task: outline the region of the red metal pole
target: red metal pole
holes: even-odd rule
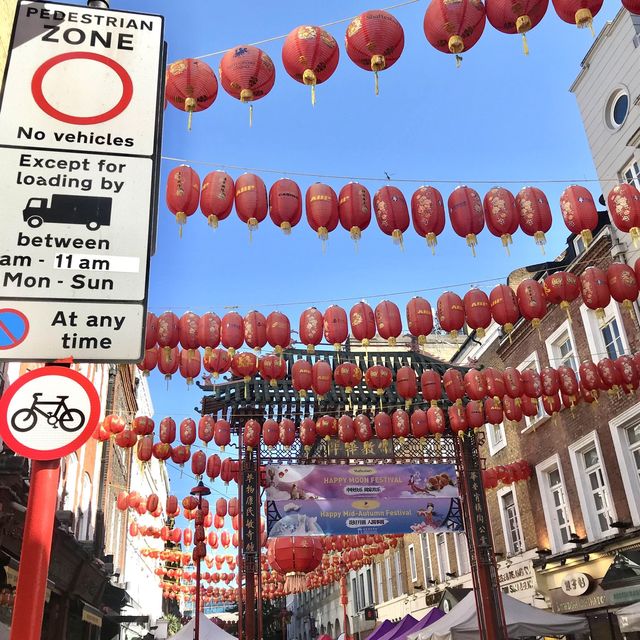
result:
[[[194,636],[194,640],[200,640],[200,636],[199,632],[200,628],[199,624],[200,602],[200,591],[201,569],[201,563],[200,556],[198,553],[196,564],[196,591],[195,614]],[[201,512],[202,506],[202,494],[199,494],[198,501],[198,508]]]
[[[40,640],[55,516],[60,469],[60,459],[49,461],[32,461],[29,492],[21,553],[17,586],[11,629],[10,640]]]

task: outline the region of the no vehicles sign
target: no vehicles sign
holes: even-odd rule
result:
[[[158,77],[162,60],[162,17],[94,9],[55,3],[24,1],[19,4],[16,25],[0,115],[0,144],[36,146],[48,148],[120,153],[151,156],[155,150],[156,104],[160,96]]]
[[[23,0],[18,5],[0,107],[0,189],[3,199],[3,232],[0,236],[0,360],[40,361],[73,357],[76,361],[138,362],[142,357],[151,237],[157,206],[164,71],[163,19],[159,16],[95,9],[81,6]]]

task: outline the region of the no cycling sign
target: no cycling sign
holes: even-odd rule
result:
[[[0,360],[31,361],[66,359],[93,362],[138,362],[142,357],[150,252],[157,209],[164,74],[163,18],[159,16],[97,9],[57,3],[22,0],[18,5],[0,107],[0,191],[3,195],[3,233],[0,237],[0,307],[12,310],[7,317],[17,326],[21,317],[26,330],[19,340],[8,326],[0,332]]]

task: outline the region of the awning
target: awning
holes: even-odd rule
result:
[[[379,640],[380,637],[388,632],[392,628],[397,624],[388,620],[384,620],[379,627],[372,632],[365,640]]]
[[[619,622],[620,630],[624,633],[636,631],[640,631],[640,601],[619,610],[616,613]]]

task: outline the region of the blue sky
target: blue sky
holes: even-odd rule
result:
[[[303,192],[313,181],[327,182],[337,191],[349,180],[299,177],[287,172],[380,177],[416,179],[416,183],[391,182],[402,189],[407,199],[422,182],[438,187],[446,198],[457,184],[468,184],[483,194],[496,184],[516,192],[526,184],[540,186],[547,194],[554,212],[554,225],[548,237],[547,257],[559,254],[567,234],[558,209],[559,194],[570,182],[590,181],[596,177],[575,99],[568,90],[592,41],[591,33],[560,21],[551,6],[541,24],[529,34],[530,56],[523,56],[521,37],[500,34],[488,24],[482,37],[457,70],[453,57],[436,52],[426,41],[422,25],[427,3],[422,0],[391,10],[405,28],[405,50],[397,64],[380,74],[380,96],[374,96],[372,74],[355,67],[344,51],[345,22],[328,28],[341,46],[340,64],[333,78],[318,87],[316,108],[312,108],[308,89],[292,80],[281,67],[281,39],[262,46],[276,64],[276,84],[270,95],[255,103],[254,126],[249,129],[247,108],[221,90],[210,110],[194,115],[193,131],[187,132],[185,114],[169,106],[165,114],[163,156],[187,159],[200,176],[226,165],[251,168],[270,186],[279,176],[295,178]],[[432,289],[422,294],[434,304],[440,292],[455,285],[461,295],[473,284],[492,279],[489,289],[512,270],[544,259],[532,239],[518,231],[509,259],[498,240],[485,230],[479,239],[478,257],[474,260],[464,240],[453,233],[448,221],[435,256],[411,229],[406,233],[404,253],[371,222],[356,253],[348,233],[337,227],[323,255],[320,242],[304,219],[287,237],[267,218],[249,244],[247,229],[233,213],[214,233],[199,212],[190,218],[179,241],[177,224],[164,205],[165,177],[178,162],[163,160],[163,164],[157,252],[151,263],[150,309],[158,314],[170,308],[179,315],[189,308],[198,314],[211,309],[222,315],[226,306],[237,306],[242,314],[254,308],[287,312],[296,328],[300,312],[313,300],[321,310],[337,299],[354,298],[341,304],[348,309],[360,297],[375,305],[382,294]],[[282,0],[276,3],[155,0],[120,0],[112,8],[165,14],[169,62],[185,57],[195,57],[284,34],[300,24],[327,24],[379,6],[363,1],[328,0],[303,4]],[[179,422],[200,400],[200,392],[176,376],[167,389],[157,371],[151,379],[157,421],[170,414]],[[595,20],[596,31],[619,10],[618,3],[608,2]],[[189,488],[192,481],[172,471],[177,494]],[[373,194],[384,182],[362,181]],[[217,72],[221,54],[206,59]],[[391,297],[403,307],[409,295]],[[597,182],[584,182],[598,196]],[[243,171],[226,169],[236,179]]]

